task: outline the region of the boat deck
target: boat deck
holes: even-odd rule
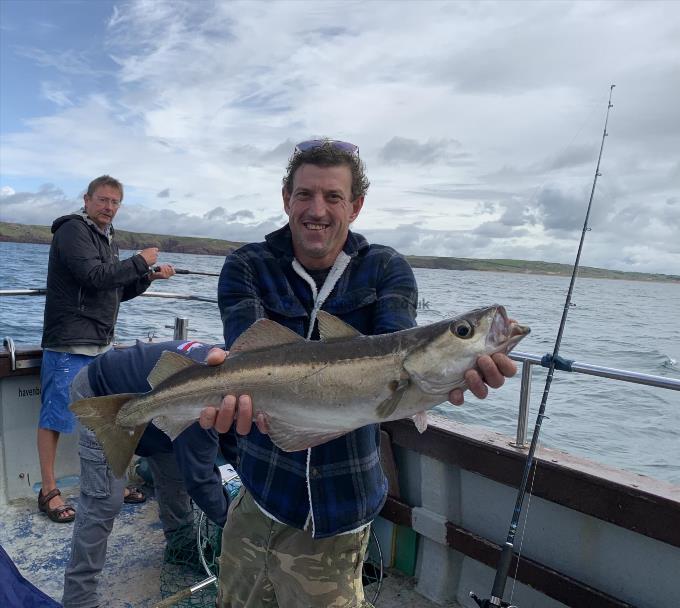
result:
[[[601,608],[650,608],[669,603],[667,598],[676,596],[675,583],[680,567],[680,486],[617,469],[542,446],[539,450],[531,486],[533,499],[526,503],[526,517],[520,537],[522,558],[516,560],[506,589],[516,604],[526,608],[556,608],[594,606]],[[513,445],[511,437],[429,413],[427,430],[420,435],[410,420],[389,422],[382,426],[385,464],[392,490],[374,528],[386,561],[416,575],[417,581],[388,571],[377,608],[455,606],[473,607],[468,591],[491,589],[501,550],[498,540],[506,538],[508,520],[524,468],[527,453]],[[34,480],[41,478],[35,443],[35,424],[40,406],[39,349],[27,347],[16,351],[16,369],[12,368],[7,353],[0,352],[0,543],[29,581],[57,600],[61,599],[64,567],[68,558],[72,524],[55,524],[38,512]],[[101,580],[102,601],[109,607],[154,606],[162,597],[203,580],[206,572],[193,570],[185,577],[163,562],[164,540],[154,499],[141,506],[124,506],[110,539],[108,561]],[[76,503],[79,463],[75,435],[60,440],[57,462],[61,490]],[[182,580],[168,591],[169,572]],[[211,606],[210,600],[180,605]]]
[[[106,564],[101,576],[99,589],[102,602],[108,608],[150,608],[169,594],[205,579],[205,571],[163,564],[165,540],[158,516],[158,506],[151,489],[144,487],[149,499],[142,505],[124,505],[109,539]],[[73,524],[56,524],[38,511],[37,500],[20,499],[0,508],[0,542],[24,577],[49,596],[60,602],[63,589],[63,574],[69,555]],[[404,607],[431,608],[442,605],[432,603],[416,592],[414,580],[389,570],[385,575],[381,592],[376,605],[380,608]],[[65,487],[61,487],[65,499],[77,506],[78,486]],[[214,594],[214,587],[210,586],[205,590],[197,605],[212,605],[206,594]],[[446,603],[447,608],[459,608],[458,603]],[[184,600],[179,606],[195,605]]]

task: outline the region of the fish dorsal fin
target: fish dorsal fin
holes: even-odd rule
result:
[[[357,337],[363,334],[337,317],[319,309],[317,315],[320,337],[325,341],[335,339]]]
[[[186,357],[171,351],[164,351],[157,363],[151,371],[147,379],[151,387],[154,388],[162,382],[174,374],[184,369],[197,365],[194,361]]]
[[[298,334],[274,321],[267,319],[259,319],[240,335],[234,342],[229,350],[231,355],[240,352],[252,350],[264,349],[297,342],[305,342],[304,338]]]

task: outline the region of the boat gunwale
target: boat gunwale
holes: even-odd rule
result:
[[[538,452],[536,477],[532,493],[536,496],[680,548],[680,486],[640,474],[619,469],[561,451],[543,447]],[[511,446],[512,438],[485,428],[462,424],[436,413],[428,412],[429,427],[422,436],[409,419],[383,423],[382,428],[386,430],[394,444],[437,459],[513,487],[518,487],[526,454],[526,450]],[[0,346],[0,378],[40,374],[40,366],[10,370],[9,352]],[[39,345],[21,345],[16,348],[16,361],[38,359],[43,355]]]
[[[512,556],[511,569],[516,580],[555,600],[570,606],[598,606],[598,608],[635,608],[631,604],[530,558],[522,556],[521,561],[516,554]],[[496,568],[501,552],[501,546],[447,520],[444,525],[446,530],[446,546],[491,568]],[[393,523],[413,529],[413,507],[391,496],[387,500],[380,516]]]
[[[557,450],[542,447],[537,451],[536,475],[532,489],[533,495],[670,545],[680,548],[680,486],[640,474],[619,469]],[[439,460],[515,488],[519,487],[527,451],[511,446],[512,438],[490,430],[460,423],[433,412],[428,412],[428,429],[421,436],[410,419],[383,423],[382,428],[387,431],[393,444]]]

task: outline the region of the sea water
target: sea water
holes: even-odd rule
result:
[[[680,484],[680,392],[557,371],[553,382],[541,434],[542,444],[614,466]],[[680,284],[579,278],[576,283],[560,354],[579,362],[680,379]],[[419,288],[418,323],[428,323],[484,305],[498,303],[505,305],[511,317],[531,327],[532,332],[516,350],[542,355],[553,350],[570,278],[564,277],[510,273],[414,269]],[[216,343],[222,341],[222,329],[217,304],[141,297],[122,304],[116,330],[116,341],[172,339],[174,317],[188,317],[190,337]],[[483,401],[468,395],[464,406],[439,405],[438,411],[458,421],[483,426],[514,437],[516,430],[520,383],[519,374]],[[45,287],[49,246],[0,242],[0,289],[25,289]],[[11,336],[17,344],[40,343],[45,297],[0,297],[0,337]],[[175,275],[171,280],[154,282],[150,290],[216,298],[217,278],[192,275]],[[219,273],[224,257],[163,253],[159,261],[187,269]],[[545,369],[535,368],[533,374],[530,423],[530,431],[543,389]],[[123,259],[134,252],[120,252]]]

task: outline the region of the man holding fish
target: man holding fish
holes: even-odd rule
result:
[[[289,223],[259,243],[248,244],[226,257],[217,292],[229,356],[218,348],[208,354],[208,367],[171,352],[164,352],[147,378],[152,391],[83,398],[70,405],[83,426],[93,430],[114,476],[122,476],[149,421],[174,440],[195,421],[237,440],[235,463],[244,488],[232,503],[223,533],[218,606],[222,608],[273,606],[295,607],[366,606],[360,575],[371,523],[384,505],[388,486],[379,461],[379,422],[411,417],[422,432],[427,424],[426,410],[446,400],[462,405],[465,387],[482,399],[517,370],[507,354],[530,330],[508,319],[504,307],[494,305],[422,327],[415,327],[417,292],[414,276],[406,260],[390,247],[372,245],[348,228],[361,211],[368,183],[355,145],[332,140],[315,140],[298,144],[289,162],[282,196]]]
[[[462,405],[465,386],[481,399],[517,370],[505,353],[529,331],[509,321],[501,307],[477,312],[453,321],[436,324],[427,341],[467,340],[475,334],[491,336],[456,369],[451,365],[440,372],[458,379],[447,384],[427,370],[432,357],[412,333],[401,332],[393,345],[371,347],[376,338],[359,337],[390,333],[415,327],[417,292],[416,281],[406,259],[389,247],[371,244],[348,228],[362,210],[368,184],[357,145],[325,139],[299,143],[290,159],[281,194],[289,224],[267,236],[265,242],[246,245],[226,258],[217,291],[226,346],[232,352],[225,362],[246,361],[249,350],[257,353],[265,367],[267,347],[286,345],[287,359],[304,414],[286,425],[257,391],[235,391],[223,398],[220,408],[206,407],[201,413],[200,424],[226,433],[234,425],[238,438],[238,469],[244,488],[233,502],[223,534],[218,607],[269,606],[295,607],[368,606],[361,582],[362,563],[369,536],[369,526],[384,504],[388,488],[379,460],[379,426],[374,422],[414,415],[420,429],[426,424],[424,410],[447,398],[455,405]],[[301,337],[314,341],[322,337],[337,356],[332,362],[321,349],[306,358],[307,371],[294,355],[308,344]],[[366,396],[366,410],[371,410],[369,395],[379,403],[373,419],[352,408],[354,391]],[[326,428],[313,427],[314,401],[335,405],[323,412]],[[372,355],[355,360],[341,349],[346,341],[352,350],[360,341]],[[218,365],[225,356],[213,351],[211,362]],[[395,371],[381,377],[394,358]],[[442,352],[456,359],[454,347]],[[280,367],[272,366],[267,375],[276,375]],[[287,336],[279,325],[292,330]]]

